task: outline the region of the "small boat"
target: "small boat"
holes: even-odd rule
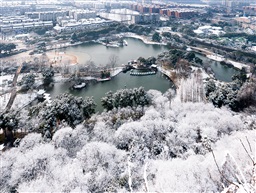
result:
[[[76,89],[80,89],[85,87],[86,85],[86,83],[80,83],[82,84],[74,85],[73,88]]]
[[[104,79],[98,78],[97,80],[98,82],[102,82],[111,80],[110,76],[109,78],[102,78]]]
[[[128,42],[125,40],[123,40],[123,44],[126,46],[128,46]]]
[[[120,46],[117,44],[107,44],[108,47],[113,47],[118,48]]]

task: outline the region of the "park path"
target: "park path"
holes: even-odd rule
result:
[[[5,108],[5,112],[9,111],[15,99],[17,91],[17,88],[16,88],[18,77],[20,73],[23,66],[23,63],[21,63],[17,70],[13,79],[13,84],[12,82],[13,89],[12,89],[10,98]]]

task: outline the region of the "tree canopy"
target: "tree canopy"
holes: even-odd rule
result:
[[[19,82],[19,86],[20,85],[22,90],[27,90],[31,89],[35,82],[35,75],[33,74],[30,74],[23,76],[21,81]]]
[[[7,54],[11,53],[12,50],[16,49],[16,45],[13,43],[4,44],[6,43],[0,43],[0,55],[2,52],[9,53]]]
[[[106,96],[101,99],[102,105],[106,110],[111,110],[114,108],[132,107],[135,106],[142,106],[142,107],[149,104],[151,102],[150,101],[149,97],[144,89],[145,88],[139,87],[141,88],[128,89],[124,89],[116,91],[118,92],[113,93],[110,91],[106,93]]]
[[[152,37],[152,40],[156,42],[160,42],[162,38],[161,37],[159,33],[157,32],[155,32]]]
[[[48,129],[51,133],[58,128],[58,125],[62,122],[60,121],[65,121],[69,126],[74,127],[90,117],[95,111],[96,105],[92,98],[86,98],[84,99],[80,97],[76,97],[70,94],[61,94],[52,100],[50,104],[46,102],[41,105],[38,105],[30,109],[30,117],[38,119],[38,128],[34,128],[44,134]]]
[[[52,134],[52,140],[46,140],[41,134],[33,133],[29,134],[22,139],[17,147],[1,153],[2,165],[1,164],[2,175],[0,175],[0,189],[4,192],[16,191],[21,192],[125,192],[131,191],[135,192],[148,191],[205,192],[222,192],[234,184],[238,184],[237,189],[254,192],[253,181],[253,171],[254,163],[249,156],[255,152],[254,137],[255,120],[250,116],[236,114],[225,108],[215,108],[211,103],[197,102],[182,102],[176,97],[171,101],[166,95],[158,91],[150,90],[148,94],[152,101],[150,106],[146,107],[142,116],[138,119],[131,119],[130,112],[138,112],[129,107],[117,109],[93,115],[85,124],[81,124],[74,127],[64,126]],[[63,113],[54,117],[64,117],[71,113],[69,109],[74,109],[73,100],[82,101],[66,95],[58,98],[58,103],[53,101],[52,106],[44,107],[47,112],[43,113],[43,110],[35,116],[41,118],[40,113],[49,115],[46,119],[53,116],[48,114],[54,113],[54,109],[63,109]],[[241,142],[245,141],[242,146]]]
[[[45,68],[42,72],[43,79],[43,83],[46,85],[48,85],[53,82],[54,73],[54,69],[51,67],[47,68]]]

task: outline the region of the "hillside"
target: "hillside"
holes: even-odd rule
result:
[[[255,174],[253,169],[255,146],[255,115],[247,115],[243,113],[235,113],[226,108],[215,108],[211,103],[195,102],[181,102],[177,94],[174,99],[172,91],[162,95],[159,91],[150,90],[148,94],[151,99],[151,105],[147,107],[129,107],[117,109],[93,115],[90,119],[77,126],[73,129],[66,126],[56,131],[51,140],[44,138],[41,134],[35,133],[28,134],[17,147],[1,153],[1,163],[0,189],[4,192],[16,191],[21,192],[125,192],[131,191],[138,192],[218,192],[236,189],[243,191],[255,192]]]

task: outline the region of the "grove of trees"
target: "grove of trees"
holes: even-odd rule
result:
[[[46,102],[32,107],[29,112],[29,119],[37,122],[36,126],[31,124],[30,129],[47,135],[55,132],[63,122],[73,128],[77,125],[81,123],[86,119],[90,118],[93,113],[95,113],[95,109],[96,105],[92,98],[86,98],[84,99],[80,97],[76,97],[70,94],[62,94],[57,97],[50,102],[50,104]]]
[[[18,83],[21,87],[21,90],[27,91],[26,90],[32,89],[33,84],[34,86],[35,80],[35,75],[33,74],[29,74],[24,76],[23,76],[21,81]]]
[[[10,54],[12,50],[16,49],[16,45],[13,43],[4,44],[6,43],[0,43],[0,54],[1,56],[2,52],[9,54]]]
[[[239,74],[234,75],[233,77],[233,81],[232,82],[223,84],[224,83],[216,83],[216,81],[210,80],[207,81],[205,86],[206,96],[214,105],[218,107],[227,106],[231,108],[232,110],[236,111],[240,111],[246,108],[250,107],[255,108],[256,106],[256,82],[255,75],[252,74],[250,78],[248,80],[246,73],[244,69],[242,69]]]
[[[197,102],[182,102],[179,97],[173,97],[171,90],[164,94],[158,91],[151,90],[146,93],[152,102],[141,111],[141,106],[133,107],[114,108],[99,114],[92,114],[93,104],[80,99],[76,99],[66,94],[52,102],[51,106],[42,107],[32,113],[35,118],[48,121],[51,125],[56,124],[62,125],[48,138],[41,134],[32,132],[22,139],[16,147],[1,153],[1,162],[0,189],[4,192],[127,192],[161,192],[228,192],[234,188],[240,191],[255,192],[255,184],[253,180],[255,163],[251,157],[255,151],[255,144],[254,130],[256,126],[255,116],[231,112],[228,108],[215,108],[211,103]],[[141,116],[133,119],[131,115],[142,112]],[[34,129],[36,126],[35,121],[30,120]],[[66,124],[57,121],[65,120]],[[83,121],[83,116],[88,119]],[[73,115],[69,119],[67,115]]]
[[[52,66],[51,66],[48,68],[43,69],[42,73],[43,79],[43,83],[44,85],[48,85],[52,83],[53,82],[54,74],[54,70]]]
[[[135,106],[135,107],[140,106],[144,107],[144,106],[149,104],[150,102],[150,100],[144,88],[140,87],[141,88],[128,89],[124,89],[116,91],[118,92],[113,93],[110,91],[106,93],[106,96],[101,99],[102,105],[108,111],[113,109],[114,108],[132,107]]]

